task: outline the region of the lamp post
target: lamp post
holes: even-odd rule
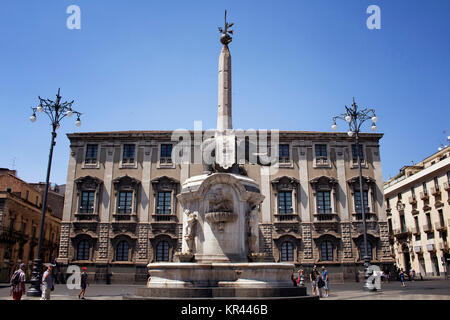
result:
[[[72,105],[74,101],[61,103],[60,88],[58,91],[55,101],[38,97],[40,101],[38,107],[32,107],[33,113],[29,120],[33,123],[37,120],[36,116],[36,112],[40,113],[44,112],[50,118],[52,130],[51,135],[51,140],[45,187],[41,216],[40,228],[36,259],[34,261],[33,269],[32,273],[31,284],[27,292],[28,296],[41,296],[41,290],[40,286],[42,274],[42,268],[41,249],[44,236],[44,225],[48,194],[49,182],[54,145],[56,144],[55,140],[57,135],[56,131],[60,126],[60,121],[67,116],[70,117],[74,114],[77,114],[76,126],[80,126],[81,122],[80,117],[82,113],[72,110]]]
[[[366,210],[364,200],[363,188],[362,179],[363,181],[362,174],[359,138],[360,130],[363,123],[368,120],[372,120],[371,130],[375,132],[377,119],[375,114],[375,110],[366,108],[364,109],[359,109],[353,97],[353,102],[350,108],[345,105],[346,113],[333,117],[332,129],[337,130],[336,119],[344,120],[348,123],[349,129],[347,133],[349,137],[355,137],[355,142],[356,154],[359,172],[359,188],[361,212],[362,214],[363,227],[364,263],[364,273],[366,280],[368,276],[368,270],[370,263],[370,258],[368,252],[366,222]]]

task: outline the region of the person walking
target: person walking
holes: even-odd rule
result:
[[[402,287],[406,287],[405,278],[405,273],[402,268],[401,270],[400,268],[400,277],[401,285]]]
[[[410,272],[410,276],[412,281],[415,281],[415,272],[414,268],[411,268]]]
[[[87,268],[85,267],[83,267],[83,273],[82,271],[80,282],[81,290],[78,296],[80,300],[81,299],[85,299],[85,296],[86,288],[89,284],[88,281],[88,277]]]
[[[42,293],[41,300],[50,300],[51,291],[55,290],[54,289],[54,285],[52,271],[53,265],[49,264],[47,269],[44,273],[42,279]]]
[[[325,266],[322,266],[322,278],[324,282],[324,290],[325,292],[324,297],[328,297],[329,295],[329,276],[328,271]]]
[[[319,274],[317,270],[317,266],[315,265],[314,265],[312,270],[310,274],[310,278],[312,291],[312,295],[314,296],[319,293],[317,289],[317,279]]]
[[[26,292],[25,287],[26,276],[24,271],[26,266],[24,263],[21,263],[18,270],[15,271],[10,280],[10,283],[12,287],[12,292],[13,300],[21,300],[22,295]]]
[[[302,269],[298,271],[297,284],[297,286],[302,287],[304,287],[304,270]]]

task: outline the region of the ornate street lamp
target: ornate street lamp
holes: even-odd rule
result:
[[[39,113],[45,112],[51,121],[52,133],[47,171],[46,182],[42,207],[40,229],[37,251],[37,256],[34,262],[33,270],[32,272],[31,285],[27,292],[27,296],[41,296],[41,290],[40,285],[41,283],[42,271],[41,248],[44,236],[44,223],[47,204],[49,182],[54,145],[56,144],[55,139],[57,135],[56,131],[60,126],[60,121],[67,116],[70,117],[74,114],[77,115],[76,126],[80,126],[81,122],[80,117],[82,113],[72,110],[72,105],[74,101],[61,103],[60,88],[56,96],[56,102],[49,99],[43,99],[39,96],[40,104],[36,107],[32,107],[33,113],[29,120],[33,123],[36,121],[36,112]]]
[[[337,130],[336,119],[344,120],[348,123],[349,129],[347,133],[349,137],[355,137],[355,142],[356,154],[359,171],[359,189],[362,212],[363,229],[364,261],[364,273],[367,280],[368,274],[368,270],[370,263],[370,258],[368,252],[366,222],[366,210],[364,202],[364,198],[362,180],[362,173],[360,153],[359,135],[361,126],[365,121],[370,120],[372,121],[371,130],[376,132],[376,123],[378,119],[375,114],[375,110],[366,108],[361,110],[359,110],[354,98],[353,97],[353,102],[350,108],[345,105],[346,113],[333,117],[332,129]]]

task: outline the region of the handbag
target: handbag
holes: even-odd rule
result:
[[[318,287],[321,288],[325,286],[325,283],[323,279],[321,278],[319,278],[318,283]]]

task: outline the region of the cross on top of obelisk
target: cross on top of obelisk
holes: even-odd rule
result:
[[[227,13],[226,9],[225,11],[225,22],[224,29],[223,29],[220,27],[218,27],[220,33],[222,33],[220,40],[223,45],[228,45],[232,40],[232,36],[231,38],[230,34],[232,35],[233,34],[233,30],[229,30],[227,29],[231,27],[235,24],[233,23],[231,23],[229,24],[226,19]]]

